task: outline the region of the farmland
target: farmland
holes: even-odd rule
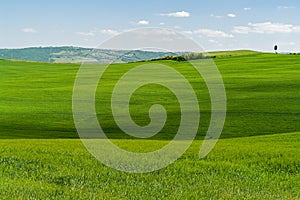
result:
[[[49,199],[61,198],[72,199],[86,198],[90,199],[113,198],[118,199],[135,198],[144,198],[149,199],[166,198],[175,199],[179,198],[188,199],[192,198],[233,199],[298,199],[300,187],[299,182],[299,154],[300,132],[296,133],[228,139],[221,139],[209,156],[202,160],[197,157],[201,141],[195,141],[191,148],[175,163],[161,170],[147,174],[130,174],[116,171],[103,165],[86,151],[80,141],[67,139],[40,139],[1,140],[1,156],[0,163],[1,179],[0,193],[2,199],[20,198]],[[134,147],[136,141],[126,141],[130,148]],[[160,141],[147,141],[152,145],[157,145],[164,142]],[[114,141],[124,145],[123,141]]]
[[[116,171],[103,165],[88,153],[78,138],[72,116],[72,90],[79,64],[42,63],[0,60],[0,86],[1,90],[0,101],[0,146],[0,194],[3,199],[19,198],[47,199],[64,198],[71,199],[98,198],[133,199],[142,198],[151,199],[164,198],[177,199],[181,198],[224,199],[300,199],[300,132],[300,78],[300,55],[284,55],[242,51],[236,52],[216,52],[214,61],[222,75],[227,95],[227,117],[221,138],[211,153],[205,159],[199,159],[198,152],[209,123],[210,115],[210,103],[208,91],[202,78],[196,75],[194,70],[188,62],[160,61],[113,64],[103,76],[103,85],[97,89],[96,107],[98,119],[110,139],[121,147],[133,151],[149,151],[164,145],[175,135],[180,118],[177,101],[169,90],[153,84],[138,90],[132,99],[131,112],[133,118],[139,126],[149,124],[148,109],[153,103],[162,103],[168,112],[168,120],[160,133],[149,139],[134,139],[122,133],[112,119],[112,114],[109,109],[111,93],[114,85],[123,74],[136,66],[147,63],[154,64],[158,63],[173,67],[188,79],[194,88],[200,103],[201,124],[195,141],[185,154],[178,161],[161,170],[146,174],[128,174]],[[203,64],[204,60],[195,60],[194,64]]]

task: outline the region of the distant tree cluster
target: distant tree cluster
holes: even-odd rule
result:
[[[183,61],[193,60],[202,59],[215,58],[215,56],[212,57],[202,53],[188,53],[190,54],[186,54],[177,56],[167,56],[165,57],[152,59],[151,61],[164,60],[171,60],[180,62]]]
[[[171,60],[181,62],[181,61],[185,61],[187,60],[183,57],[185,56],[164,56],[166,57],[159,58],[151,59],[151,61],[166,60]]]
[[[198,53],[188,53],[190,54],[186,54],[182,56],[187,60],[191,60],[202,59],[208,59],[213,57],[206,55],[208,54]]]

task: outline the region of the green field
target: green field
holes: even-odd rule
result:
[[[0,144],[0,191],[1,199],[78,199],[82,198],[149,199],[169,198],[176,199],[300,199],[300,193],[300,84],[300,56],[261,53],[246,51],[237,52],[216,52],[215,62],[222,75],[227,94],[227,117],[221,138],[211,153],[204,159],[198,159],[199,149],[208,127],[210,116],[210,101],[208,91],[202,78],[196,75],[194,70],[188,62],[161,61],[145,62],[153,64],[158,63],[171,66],[185,76],[191,83],[199,98],[201,113],[201,121],[196,140],[191,147],[178,161],[164,169],[146,174],[126,174],[104,166],[87,152],[78,138],[72,115],[72,90],[79,64],[38,63],[0,60],[0,86],[1,90],[0,101]],[[168,112],[168,119],[162,131],[152,138],[143,140],[133,140],[119,129],[113,119],[109,108],[111,92],[115,83],[126,72],[143,62],[133,63],[112,65],[104,75],[102,84],[97,91],[96,108],[100,124],[111,139],[122,148],[134,151],[145,151],[163,146],[176,133],[180,115],[177,101],[168,89],[155,85],[149,85],[137,90],[131,101],[131,114],[137,124],[144,125],[149,124],[148,109],[154,103],[162,103]],[[206,60],[192,61],[198,65],[205,64]]]
[[[95,199],[107,198],[124,199],[159,199],[163,198],[178,199],[299,199],[300,184],[299,165],[300,161],[299,154],[300,132],[296,133],[228,139],[221,139],[209,156],[201,161],[198,157],[199,146],[202,141],[196,141],[186,154],[173,164],[161,170],[147,174],[130,174],[119,172],[104,166],[87,152],[79,140],[61,139],[40,139],[0,140],[1,147],[0,168],[1,175],[0,182],[0,191],[1,199],[48,199],[78,199],[82,198]],[[126,141],[127,145],[133,148],[138,141]],[[152,145],[158,145],[164,141],[147,141]],[[120,143],[124,145],[124,141],[115,141]]]

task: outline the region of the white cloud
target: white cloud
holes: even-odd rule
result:
[[[244,10],[247,11],[249,11],[253,9],[249,7],[245,7]]]
[[[211,44],[215,46],[222,47],[223,45],[223,44],[216,40],[210,39],[207,41],[211,43]]]
[[[229,34],[219,30],[205,29],[200,29],[193,31],[193,34],[199,34],[207,37],[216,38],[220,37],[221,38],[231,38],[235,37],[231,34]]]
[[[234,33],[245,34],[249,34],[247,33],[251,32],[251,28],[250,27],[242,26],[235,26],[232,32]]]
[[[281,45],[286,46],[294,46],[297,44],[294,42],[287,42],[283,43],[279,43],[280,47]]]
[[[143,30],[135,30],[134,32],[148,37],[151,36],[157,37],[158,36],[176,36],[176,33],[173,31],[162,29],[153,29],[145,30],[141,29]]]
[[[294,9],[296,7],[292,6],[279,6],[276,8],[281,9]]]
[[[216,19],[220,19],[224,17],[223,16],[211,14],[210,16],[216,18]]]
[[[165,23],[164,22],[160,22],[159,25],[165,25]]]
[[[20,30],[23,32],[28,33],[37,33],[38,31],[32,28],[25,28]]]
[[[207,41],[211,42],[210,43],[218,44],[218,41],[211,39]]]
[[[191,31],[181,31],[182,34],[189,35],[191,35],[195,32]]]
[[[139,25],[148,25],[149,23],[149,21],[145,20],[141,20],[136,23]]]
[[[164,13],[160,14],[160,16],[175,17],[189,17],[190,15],[190,13],[185,11],[177,11],[179,12],[168,13]]]
[[[112,35],[112,36],[120,34],[119,33],[119,32],[115,30],[107,29],[102,29],[104,30],[99,30],[98,32],[103,34]]]
[[[113,36],[119,34],[119,32],[115,30],[107,29],[104,29],[100,30],[94,30],[86,32],[76,32],[76,34],[84,36],[89,36],[93,37],[94,36],[98,33],[109,35]]]
[[[296,26],[289,24],[275,23],[270,22],[266,22],[262,23],[248,23],[248,26],[235,26],[232,32],[237,33],[243,34],[254,33],[265,34],[284,33],[300,33],[300,26]]]
[[[95,34],[95,32],[94,31],[91,31],[87,32],[76,32],[76,34],[84,36],[94,36]]]
[[[231,18],[235,18],[236,16],[236,14],[230,13],[226,15]]]

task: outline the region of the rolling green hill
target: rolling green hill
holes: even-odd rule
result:
[[[214,60],[222,75],[226,87],[228,106],[227,117],[222,137],[235,137],[292,132],[300,130],[300,115],[299,92],[300,82],[299,75],[300,69],[299,56],[255,53],[243,56],[220,57]],[[80,65],[76,64],[51,64],[0,60],[0,83],[1,91],[0,106],[1,110],[0,121],[0,138],[45,138],[77,137],[73,122],[71,105],[74,80]],[[123,137],[121,132],[111,118],[111,111],[106,108],[110,105],[108,99],[114,84],[121,75],[130,69],[143,63],[113,64],[106,73],[107,87],[100,88],[98,92],[102,94],[97,107],[100,120],[105,130],[112,133],[111,137]],[[206,87],[202,79],[195,75],[187,62],[163,61],[154,61],[156,62],[172,66],[187,76],[194,85],[200,101],[202,125],[199,130],[199,136],[205,134],[208,126],[210,115],[210,102]],[[171,138],[169,134],[175,132],[179,118],[176,102],[168,90],[158,89],[161,91],[146,100],[149,104],[157,99],[169,108],[171,119],[158,138]],[[146,93],[142,91],[136,95],[135,105],[131,108],[140,110],[132,115],[141,125],[149,122],[145,100]],[[204,62],[200,60],[194,62]]]
[[[292,200],[300,199],[300,122],[300,78],[300,55],[279,55],[254,52],[237,52],[211,53],[217,56],[214,60],[222,75],[227,94],[227,117],[221,138],[210,154],[203,159],[199,159],[198,153],[210,119],[210,99],[204,80],[198,76],[188,62],[179,62],[167,60],[117,64],[111,65],[105,73],[96,95],[96,109],[100,123],[112,142],[124,149],[135,152],[146,152],[158,149],[167,144],[177,130],[180,114],[178,108],[178,103],[170,91],[156,85],[150,85],[137,90],[132,97],[130,110],[133,120],[141,126],[149,123],[148,111],[151,104],[158,103],[164,105],[168,113],[168,119],[162,131],[150,139],[132,139],[121,132],[112,118],[109,101],[114,84],[127,71],[142,64],[163,64],[174,68],[188,79],[197,93],[201,110],[201,124],[196,139],[185,154],[174,163],[163,169],[145,174],[123,173],[105,166],[89,153],[78,138],[72,116],[72,90],[79,64],[40,63],[18,61],[0,60],[0,138],[0,199],[288,199]],[[190,61],[196,64],[205,64],[206,59]]]

